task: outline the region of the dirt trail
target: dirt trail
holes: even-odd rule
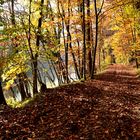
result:
[[[48,90],[48,92],[41,95],[33,104],[26,107],[22,109],[14,109],[6,108],[0,112],[0,139],[5,140],[9,139],[12,140],[32,139],[57,140],[140,140],[140,81],[137,77],[134,69],[128,66],[120,65],[113,65],[108,68],[105,72],[97,76],[95,80],[91,80],[81,83],[77,83],[70,85],[64,86],[57,88]]]
[[[137,131],[138,138],[132,138],[135,139],[140,139],[140,79],[137,75],[136,70],[134,70],[134,68],[130,66],[120,65],[112,65],[108,67],[108,68],[105,72],[95,77],[97,81],[94,81],[93,84],[97,82],[100,84],[95,84],[95,86],[99,88],[103,91],[106,91],[106,94],[103,100],[104,103],[101,104],[107,106],[107,110],[109,110],[109,108],[114,112],[118,113],[117,116],[118,117],[124,117],[126,120],[123,125],[125,126],[125,124],[129,126],[125,128],[129,130],[130,126],[131,125],[128,125],[131,122],[131,118],[133,120],[137,120],[138,122],[137,127],[138,133]]]
[[[106,69],[108,70],[106,70],[101,74],[97,76],[98,79],[103,80],[103,79],[107,81],[109,80],[112,81],[116,82],[117,79],[117,81],[121,79],[124,80],[121,82],[129,82],[126,80],[130,80],[129,79],[133,81],[133,80],[137,80],[137,74],[135,69],[134,71],[134,68],[130,66],[123,65],[119,65],[115,64],[117,65],[111,65]]]
[[[102,87],[102,90],[110,92],[112,92],[116,93],[117,97],[121,98],[120,99],[124,98],[125,102],[128,102],[126,103],[133,106],[132,111],[136,113],[137,111],[137,115],[134,117],[140,118],[140,79],[137,75],[136,70],[134,70],[134,68],[130,66],[120,65],[111,65],[113,66],[109,66],[107,70],[103,73],[97,76],[96,79],[96,80],[100,80],[100,82],[104,85],[100,86],[102,85],[99,86]],[[117,98],[116,99],[117,101]]]

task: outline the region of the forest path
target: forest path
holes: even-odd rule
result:
[[[100,88],[98,85],[97,87],[102,89],[104,91],[108,91],[106,92],[110,93],[114,94],[112,99],[115,102],[117,102],[117,105],[120,101],[120,105],[126,105],[126,108],[130,106],[131,106],[131,110],[132,112],[138,114],[134,117],[136,117],[140,119],[140,79],[138,76],[136,71],[132,66],[120,65],[114,64],[116,65],[110,65],[103,73],[96,76],[96,80],[100,80]],[[109,100],[111,100],[111,94]],[[115,93],[116,95],[116,97],[114,97]]]
[[[42,93],[35,101],[23,108],[12,109],[7,107],[0,111],[0,139],[17,139],[21,140],[22,138],[27,139],[33,138],[34,139],[42,139],[48,140],[52,139],[57,140],[61,139],[62,140],[140,140],[140,80],[137,76],[136,72],[133,68],[129,66],[119,65],[113,65],[108,67],[108,69],[100,75],[96,76],[94,80],[90,80],[83,82],[76,83],[69,85],[61,86],[57,88],[52,89],[48,89],[47,93]]]
[[[117,117],[126,117],[124,120],[126,119],[126,122],[125,122],[128,126],[128,131],[130,127],[130,125],[128,125],[131,121],[129,121],[129,119],[138,120],[138,127],[137,127],[139,131],[138,134],[140,139],[140,76],[139,78],[136,71],[133,67],[124,65],[120,65],[114,64],[115,65],[110,65],[104,72],[96,76],[95,81],[92,81],[93,86],[94,86],[98,88],[103,91],[104,91],[105,95],[101,102],[102,106],[104,103],[104,110],[105,110],[118,113],[117,114]]]
[[[135,69],[131,66],[129,65],[116,64],[112,65],[108,66],[108,67],[101,75],[100,73],[97,77],[100,79],[103,79],[108,81],[112,81],[116,82],[117,79],[117,81],[121,79],[124,80],[121,82],[129,82],[127,81],[128,79],[135,80],[139,77],[137,77],[137,73]]]

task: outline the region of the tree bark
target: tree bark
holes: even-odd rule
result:
[[[1,80],[0,81],[0,104],[2,104],[7,105],[3,92]]]
[[[82,57],[82,74],[84,75],[82,75],[84,80],[86,80],[86,35],[85,22],[85,0],[83,0],[83,44]]]
[[[87,51],[88,55],[87,70],[89,77],[90,77],[92,65],[91,49],[91,23],[90,16],[91,18],[90,7],[90,0],[87,0],[87,23],[86,32],[87,36],[86,34],[87,38],[87,49],[88,53]]]
[[[93,61],[92,66],[91,75],[91,79],[94,79],[95,63],[96,61],[96,55],[98,40],[98,17],[97,6],[97,2],[98,1],[94,0],[94,4],[95,16],[95,23],[96,27],[95,34],[95,47],[92,47],[95,49],[92,49],[92,63]]]
[[[97,0],[94,0],[94,4],[95,18],[95,26],[96,24],[95,33],[95,45],[92,49],[92,63],[93,61],[92,66],[91,75],[91,79],[94,79],[94,72],[96,68],[95,65],[96,59],[96,55],[98,43],[98,29],[99,25],[98,27],[99,20],[99,16],[102,10],[104,2],[104,0],[102,0],[102,4],[100,9],[98,11],[97,6]]]
[[[38,21],[38,29],[36,37],[36,43],[37,51],[34,56],[33,63],[33,92],[34,94],[38,93],[38,87],[37,82],[38,76],[37,72],[38,70],[38,55],[40,43],[41,35],[40,36],[41,32],[41,29],[43,17],[43,10],[44,0],[41,0],[40,9],[41,9],[40,13],[40,17]]]
[[[19,82],[17,86],[18,86],[22,99],[23,100],[27,97],[26,94],[26,92],[24,86],[24,77],[23,79],[24,72],[17,75],[17,77]],[[13,27],[16,26],[15,14],[14,5],[14,0],[11,0],[11,22]],[[18,46],[17,42],[15,45],[13,42],[14,46],[12,46],[16,49],[17,46],[18,48]],[[16,54],[17,52],[18,54],[18,50],[16,50]],[[15,39],[17,39],[16,37]]]
[[[70,42],[66,44],[68,44],[68,48],[69,46],[70,48],[73,60],[75,72],[78,78],[79,79],[80,79],[80,75],[78,69],[78,67],[75,55],[72,48],[72,39],[70,31],[70,6],[69,8],[70,4],[70,0],[69,0],[68,7],[68,23],[66,23],[67,37],[67,41]]]
[[[15,24],[15,17],[14,4],[14,0],[11,0],[11,21],[14,26]]]

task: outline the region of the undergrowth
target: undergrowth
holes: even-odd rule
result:
[[[28,104],[34,101],[36,97],[35,95],[35,97],[26,99],[23,101],[17,101],[12,97],[6,100],[7,104],[8,105],[13,108],[20,108],[24,107]]]

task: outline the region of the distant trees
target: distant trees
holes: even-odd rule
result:
[[[139,57],[137,54],[138,49],[139,51],[139,17],[140,13],[136,7],[137,6],[135,6],[137,2],[134,0],[129,0],[127,1],[120,1],[118,4],[116,0],[116,5],[118,5],[118,7],[114,7],[112,10],[113,14],[114,13],[111,18],[112,30],[116,31],[115,32],[115,33],[111,38],[111,44],[114,50],[114,52],[117,57],[117,62],[120,62],[129,63],[129,61],[132,57],[134,61],[135,59],[135,64],[138,69]],[[112,5],[114,5],[115,1],[114,4],[112,1]]]

